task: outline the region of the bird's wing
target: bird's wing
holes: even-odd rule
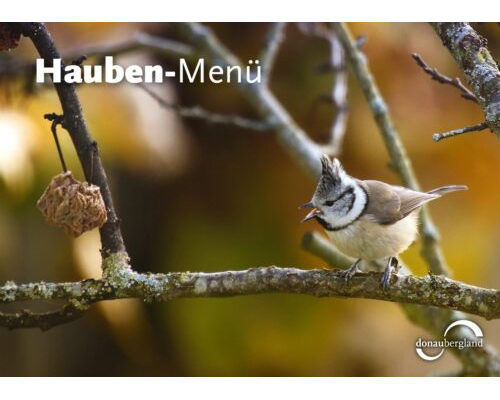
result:
[[[361,184],[368,194],[369,201],[366,211],[367,217],[381,224],[391,224],[396,222],[407,216],[412,212],[424,204],[441,196],[414,191],[400,186],[394,186],[383,182],[372,180],[365,180]]]
[[[365,213],[366,216],[376,222],[382,224],[391,224],[403,218],[400,211],[401,203],[400,198],[392,186],[383,182],[372,180],[359,181],[360,185],[366,190],[368,197],[368,204]]]
[[[395,190],[399,196],[401,201],[400,213],[405,217],[415,210],[423,205],[428,202],[441,197],[440,195],[436,194],[414,191],[410,189],[401,187],[395,187]]]

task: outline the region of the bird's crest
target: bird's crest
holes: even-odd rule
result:
[[[322,171],[317,190],[318,194],[322,197],[328,193],[336,186],[340,184],[342,176],[345,173],[342,166],[340,162],[337,158],[333,158],[333,163],[326,154],[321,157]]]

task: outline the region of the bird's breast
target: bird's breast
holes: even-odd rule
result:
[[[328,235],[337,248],[343,253],[354,258],[359,258],[370,261],[397,255],[406,250],[416,238],[418,231],[417,222],[418,216],[418,212],[414,212],[393,224],[389,225],[382,225],[372,220],[368,216],[363,216],[352,224],[342,230],[334,231],[327,231]]]

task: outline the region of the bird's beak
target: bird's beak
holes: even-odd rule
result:
[[[305,222],[309,220],[314,218],[316,215],[321,214],[321,211],[314,206],[312,202],[307,202],[309,203],[304,204],[298,208],[303,209],[312,209],[301,222]]]
[[[304,204],[299,207],[299,209],[309,209],[314,208],[313,202],[311,201],[309,202]]]

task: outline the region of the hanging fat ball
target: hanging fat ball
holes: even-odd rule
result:
[[[73,177],[71,172],[68,171],[53,177],[49,185],[43,194],[37,202],[37,206],[45,218],[48,224],[56,226],[60,228],[67,234],[74,237],[78,237],[83,233],[102,226],[107,220],[107,215],[105,205],[98,186],[84,182],[80,182]]]

